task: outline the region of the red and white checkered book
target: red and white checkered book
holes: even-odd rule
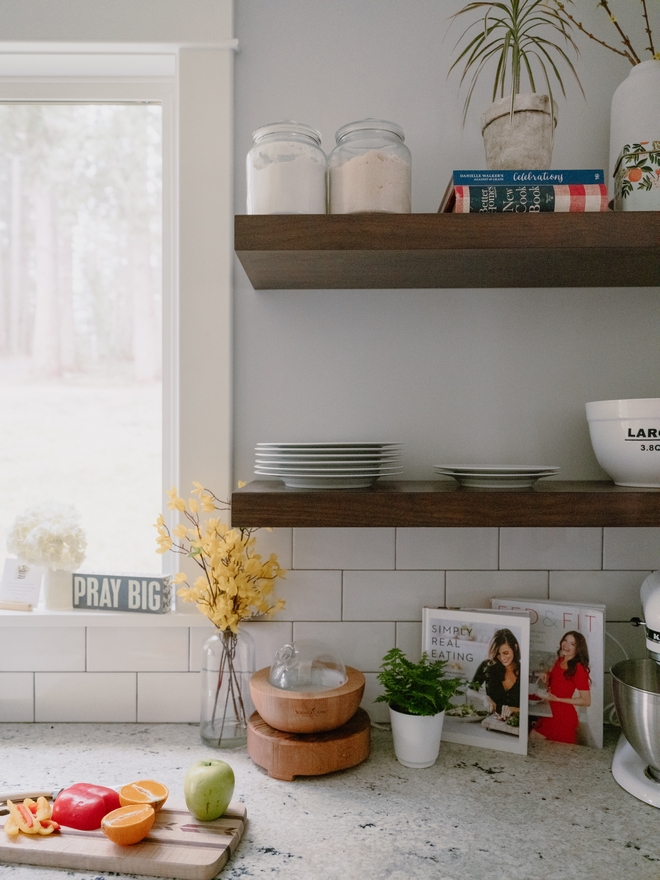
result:
[[[490,185],[485,184],[476,186],[455,185],[454,213],[532,213],[555,212],[591,212],[608,210],[608,199],[607,186],[603,184],[535,185]]]

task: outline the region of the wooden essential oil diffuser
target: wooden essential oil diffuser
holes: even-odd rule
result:
[[[256,710],[248,721],[247,751],[253,761],[268,771],[273,778],[290,781],[296,776],[321,775],[354,766],[365,760],[370,755],[370,720],[368,714],[358,707],[364,693],[365,679],[361,672],[351,667],[345,667],[348,679],[343,686],[323,691],[290,691],[273,686],[269,680],[270,669],[266,667],[253,674],[250,683],[251,694]]]

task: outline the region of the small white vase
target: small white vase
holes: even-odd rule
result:
[[[432,766],[438,758],[444,718],[444,711],[433,716],[425,716],[411,715],[398,712],[390,706],[390,717],[396,758],[403,766],[414,768],[426,768]]]
[[[73,608],[72,597],[72,572],[61,570],[54,570],[46,569],[44,574],[42,583],[44,594],[45,607],[50,610],[67,610]]]
[[[550,169],[554,142],[554,131],[557,121],[557,107],[554,103],[554,119],[551,110],[551,101],[548,95],[533,93],[520,93],[515,96],[513,120],[510,113],[511,96],[504,97],[491,105],[483,114],[481,121],[487,169]]]
[[[612,188],[614,171],[618,157],[624,145],[629,144],[660,140],[660,60],[652,59],[633,66],[628,76],[618,87],[614,93],[611,104],[609,164],[609,181]]]

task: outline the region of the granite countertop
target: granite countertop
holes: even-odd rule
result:
[[[168,785],[173,795],[182,795],[183,776],[192,762],[204,757],[219,757],[231,763],[237,777],[235,799],[246,803],[248,831],[219,876],[227,880],[264,877],[291,880],[516,880],[657,880],[660,876],[660,812],[629,795],[612,778],[610,767],[618,731],[608,728],[604,750],[545,742],[531,742],[527,757],[443,742],[437,764],[425,770],[406,769],[395,760],[389,730],[372,728],[372,757],[356,768],[323,777],[299,778],[292,782],[275,781],[251,761],[245,750],[212,750],[201,743],[196,725],[176,724],[0,724],[0,788],[59,787],[83,780],[115,785],[138,778],[153,777]],[[9,880],[101,880],[124,875],[0,864],[0,877]]]

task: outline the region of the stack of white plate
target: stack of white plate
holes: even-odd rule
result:
[[[286,486],[297,488],[364,488],[372,485],[378,477],[401,474],[401,443],[335,442],[325,442],[307,443],[257,443],[256,454],[255,475],[282,479]]]
[[[557,474],[561,468],[554,466],[535,466],[523,465],[517,466],[475,465],[467,464],[465,465],[438,465],[434,467],[435,472],[455,478],[461,486],[469,488],[512,489],[529,488],[540,478]]]

